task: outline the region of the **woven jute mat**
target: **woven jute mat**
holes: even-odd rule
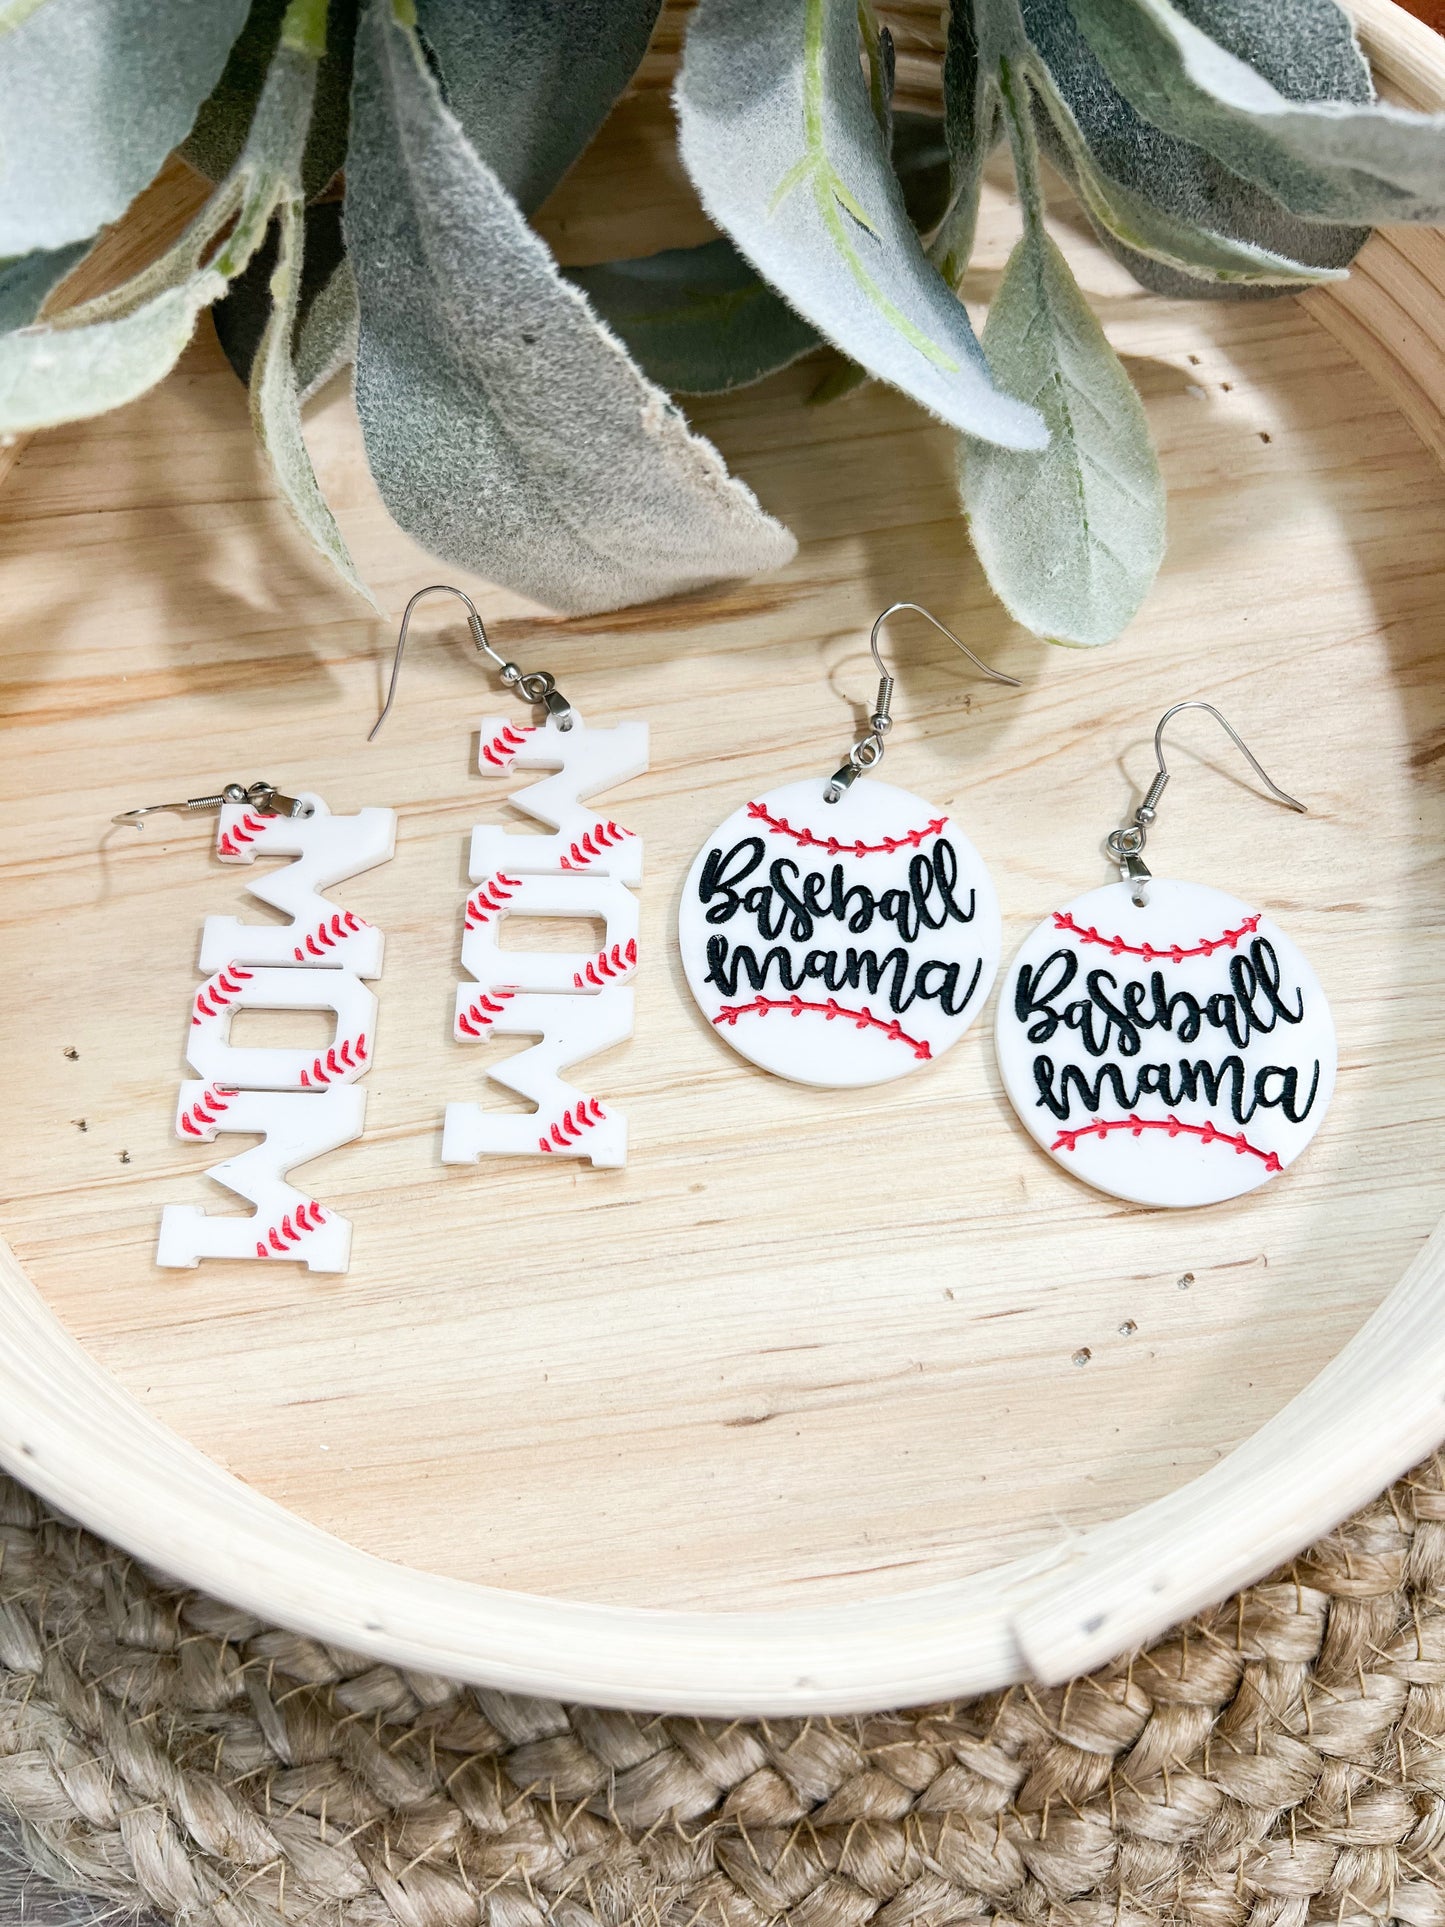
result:
[[[857,1927],[992,1920],[1104,1927],[1164,1921],[1221,1927],[1391,1921],[1445,1927],[1445,1470],[1437,1457],[1267,1583],[1251,1588],[1153,1647],[1059,1690],[1022,1687],[979,1701],[859,1718],[722,1722],[569,1708],[404,1673],[265,1625],[250,1615],[165,1582],[0,1480],[0,1797],[14,1811],[29,1859],[51,1877],[177,1921],[235,1927],[317,1922],[504,1927],[691,1927]]]

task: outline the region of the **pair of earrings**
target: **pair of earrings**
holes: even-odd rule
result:
[[[1141,854],[1165,784],[1162,730],[1181,704],[1158,725],[1158,773],[1131,826],[1109,837],[1122,879],[1055,912],[1019,950],[1000,1001],[996,1038],[1006,1088],[1028,1129],[1054,1156],[1096,1187],[1149,1204],[1196,1204],[1240,1194],[1291,1162],[1318,1128],[1331,1092],[1336,1057],[1328,1006],[1303,957],[1271,923],[1221,892],[1150,879]],[[942,811],[869,775],[883,758],[894,684],[878,650],[878,631],[891,615],[911,608],[939,628],[985,675],[1010,686],[919,604],[897,603],[875,621],[870,646],[881,677],[870,728],[831,778],[807,779],[746,802],[699,851],[683,893],[679,931],[685,974],[703,1013],[744,1056],[779,1075],[834,1088],[886,1081],[938,1056],[962,1035],[988,998],[1002,943],[997,897],[983,860]],[[362,1134],[367,1096],[358,1086],[373,1060],[383,933],[321,894],[395,854],[396,812],[380,807],[337,818],[320,797],[257,784],[117,816],[133,824],[158,810],[218,810],[217,856],[243,866],[264,855],[293,859],[247,887],[289,920],[277,926],[211,916],[204,925],[187,1057],[194,1072],[178,1093],[176,1133],[195,1142],[243,1132],[261,1141],[207,1173],[254,1208],[240,1219],[173,1204],[164,1208],[156,1262],[193,1267],[204,1257],[290,1259],[324,1272],[348,1268],[351,1223],[289,1182],[291,1171]],[[493,649],[474,605],[461,591],[431,584],[407,603],[378,731],[392,708],[413,608],[433,591],[459,595],[476,646],[543,719],[529,726],[484,716],[477,745],[480,772],[552,771],[509,798],[551,833],[520,836],[482,822],[473,830],[453,1034],[460,1043],[513,1034],[538,1040],[487,1074],[534,1106],[525,1116],[449,1104],[443,1128],[442,1161],[462,1164],[493,1154],[575,1157],[611,1167],[626,1163],[626,1119],[566,1080],[571,1066],[631,1036],[643,851],[636,834],[592,806],[596,795],[648,768],[646,723],[590,729],[545,671],[525,672]],[[230,1023],[243,1008],[329,1010],[336,1031],[322,1052],[235,1046]],[[603,944],[588,954],[500,950],[497,926],[514,914],[601,920]],[[1294,808],[1221,715],[1212,710],[1273,793]],[[1142,1056],[1155,1032],[1178,1056]]]
[[[1054,911],[1023,943],[1008,972],[999,998],[995,1046],[1006,1092],[1031,1136],[1063,1166],[1098,1189],[1142,1204],[1182,1206],[1217,1202],[1253,1189],[1298,1157],[1319,1127],[1333,1091],[1337,1049],[1327,1001],[1308,963],[1287,936],[1255,909],[1213,888],[1152,878],[1141,856],[1169,776],[1162,749],[1166,725],[1184,709],[1203,708],[1221,724],[1274,797],[1296,811],[1305,807],[1271,780],[1228,720],[1208,702],[1173,706],[1155,729],[1156,774],[1130,825],[1106,839],[1121,878]],[[686,978],[702,1011],[740,1053],[767,1070],[810,1085],[845,1088],[892,1080],[934,1059],[962,1036],[986,1001],[1000,960],[1001,928],[997,896],[982,858],[942,810],[871,776],[884,755],[894,683],[879,651],[879,629],[900,609],[921,613],[992,680],[1018,685],[983,663],[924,608],[900,602],[878,616],[869,642],[880,679],[871,727],[832,777],[807,779],[751,800],[726,820],[698,853],[684,889],[678,929]]]

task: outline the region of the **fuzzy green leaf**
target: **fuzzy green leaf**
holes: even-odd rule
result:
[[[88,251],[88,243],[80,242],[57,250],[35,252],[0,262],[0,333],[28,325],[38,313],[48,293]]]
[[[1296,215],[1310,219],[1369,225],[1392,221],[1439,221],[1445,217],[1445,116],[1423,116],[1381,103],[1292,100],[1257,68],[1219,45],[1169,0],[1072,0],[1074,14],[1114,85],[1143,117],[1168,134],[1203,147],[1234,172],[1259,185]]]
[[[650,377],[675,393],[717,392],[745,385],[781,368],[818,345],[818,333],[765,284],[728,239],[722,238],[696,247],[670,250],[638,259],[569,270],[567,278],[584,291],[592,305]]]
[[[288,0],[252,0],[251,10],[217,84],[200,111],[182,150],[190,164],[214,182],[223,179],[241,155],[267,74],[278,45]],[[329,186],[344,162],[347,136],[351,62],[356,16],[355,0],[333,0],[328,12],[326,50],[318,69],[311,121],[302,166],[303,187],[309,200]]]
[[[980,56],[975,0],[955,0],[949,11],[944,67],[944,125],[951,166],[951,194],[948,209],[929,253],[950,286],[958,286],[973,250],[984,166],[995,141],[998,121],[996,73]]]
[[[905,390],[946,421],[1009,447],[1038,447],[1045,437],[1041,418],[996,388],[963,307],[927,260],[910,224],[874,113],[861,64],[855,9],[836,0],[702,0],[689,28],[677,95],[682,156],[709,214],[773,286],[826,337],[874,374]]]
[[[271,213],[279,200],[296,193],[316,60],[284,48],[276,55],[245,151],[233,173],[179,242],[156,262],[118,288],[58,316],[53,322],[0,336],[0,433],[25,431],[106,412],[137,397],[167,373],[188,341],[199,313],[217,299],[263,241]],[[232,217],[235,223],[217,248],[211,244]]]
[[[660,8],[660,0],[416,0],[416,23],[440,70],[445,99],[477,153],[526,211],[537,208],[588,144],[641,61]]]
[[[185,135],[216,80],[246,16],[247,0],[78,0],[51,0],[46,4],[0,13],[0,257],[57,249],[92,236],[101,226],[119,217]]]
[[[1036,123],[1047,154],[1075,186],[1101,238],[1148,286],[1173,294],[1273,294],[1304,282],[1333,278],[1348,265],[1369,230],[1302,220],[1198,146],[1165,134],[1140,117],[1114,88],[1063,0],[1022,0],[1025,24],[1037,56],[1029,70],[1046,111]],[[1322,97],[1368,102],[1372,95],[1369,76],[1348,25],[1331,0],[1295,0],[1288,13],[1216,0],[1211,9],[1212,32],[1233,52],[1249,48],[1285,93],[1314,89]]]
[[[695,436],[663,392],[647,382],[558,269],[493,172],[478,158],[442,100],[415,36],[396,19],[390,0],[371,0],[358,31],[345,229],[360,301],[356,391],[370,464],[388,506],[404,528],[433,551],[562,611],[581,612],[616,607],[785,563],[796,549],[792,538],[725,469],[712,445]]]
[[[380,606],[360,576],[320,490],[302,434],[299,396],[292,346],[301,286],[302,208],[299,198],[283,203],[279,216],[279,242],[270,285],[273,306],[252,366],[250,388],[253,426],[291,509],[318,551],[332,564],[345,582],[380,612]]]
[[[1165,494],[1141,402],[1057,247],[1044,231],[1032,149],[1023,102],[1010,101],[1026,222],[989,311],[982,342],[997,376],[1014,393],[1040,410],[1050,429],[1051,443],[1040,453],[1009,451],[965,437],[961,445],[961,484],[975,549],[996,592],[1017,621],[1051,640],[1092,647],[1113,640],[1135,614],[1157,573],[1165,543]]]
[[[357,325],[355,285],[342,241],[342,210],[339,202],[321,202],[305,209],[301,275],[295,303],[292,342],[296,384],[303,403],[341,367],[354,360]],[[277,231],[274,223],[265,243],[213,312],[217,335],[233,368],[243,382],[249,382],[256,353],[272,313],[272,279],[278,258]]]

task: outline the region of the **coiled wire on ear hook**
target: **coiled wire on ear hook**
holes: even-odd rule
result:
[[[1306,805],[1276,784],[1235,728],[1217,707],[1201,699],[1189,699],[1173,705],[1160,717],[1153,736],[1157,770],[1129,826],[1109,832],[1105,845],[1119,865],[1121,880],[1131,882],[1134,903],[1141,906],[1147,902],[1147,882],[1152,874],[1141,859],[1149,827],[1156,819],[1159,801],[1171,777],[1164,758],[1163,738],[1166,727],[1175,716],[1188,709],[1200,709],[1214,717],[1247,760],[1268,791],[1284,805],[1300,813],[1308,813]]]
[[[1021,686],[1018,679],[990,667],[927,609],[911,601],[899,601],[890,605],[875,618],[870,637],[870,650],[881,677],[873,712],[870,719],[871,728],[850,751],[848,762],[833,775],[824,791],[824,802],[836,804],[859,775],[876,766],[884,755],[884,738],[892,726],[891,703],[895,682],[882,657],[879,645],[879,631],[890,617],[903,611],[915,611],[952,642],[986,677],[1013,687]]]
[[[422,598],[436,592],[455,595],[466,608],[468,623],[476,648],[498,666],[503,680],[526,700],[545,704],[548,714],[556,719],[559,730],[567,731],[573,726],[572,707],[557,690],[555,678],[547,671],[524,672],[515,662],[509,661],[491,646],[479,613],[470,597],[463,591],[451,585],[433,584],[419,589],[409,599],[401,620],[386,700],[366,740],[373,741],[393,707],[413,608]]]

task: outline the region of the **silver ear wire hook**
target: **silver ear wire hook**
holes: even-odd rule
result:
[[[525,672],[491,647],[478,611],[468,594],[452,585],[432,584],[419,589],[408,601],[401,621],[385,703],[368,736],[368,741],[374,740],[393,705],[413,608],[422,598],[433,593],[446,593],[456,596],[466,607],[468,624],[476,647],[499,667],[502,680],[531,702],[542,702],[564,732],[572,727],[573,713],[570,705],[557,690],[554,677],[547,671]]]
[[[138,831],[143,827],[142,820],[151,814],[164,812],[199,813],[219,810],[226,805],[245,805],[261,814],[296,818],[308,814],[309,807],[304,800],[282,794],[271,784],[262,780],[247,786],[236,783],[229,783],[217,794],[138,808],[117,814],[111,819],[114,824],[131,823]]]
[[[1199,699],[1190,699],[1171,706],[1160,718],[1153,736],[1157,770],[1130,826],[1109,832],[1105,845],[1119,865],[1121,881],[1131,882],[1133,901],[1140,906],[1147,902],[1147,882],[1152,874],[1142,860],[1149,825],[1157,818],[1159,800],[1170,779],[1163,748],[1164,731],[1171,720],[1186,709],[1201,709],[1213,716],[1244,756],[1268,791],[1289,809],[1308,814],[1307,806],[1275,783],[1232,724],[1214,705]]]
[[[875,620],[870,637],[870,650],[881,677],[873,712],[870,717],[871,729],[850,751],[848,762],[831,777],[824,793],[824,802],[836,804],[859,775],[879,764],[884,754],[884,738],[892,726],[891,703],[895,682],[881,655],[878,638],[881,627],[891,616],[906,610],[920,614],[959,649],[986,677],[1013,687],[1021,686],[1018,679],[990,667],[927,609],[913,602],[901,601],[888,606]]]

